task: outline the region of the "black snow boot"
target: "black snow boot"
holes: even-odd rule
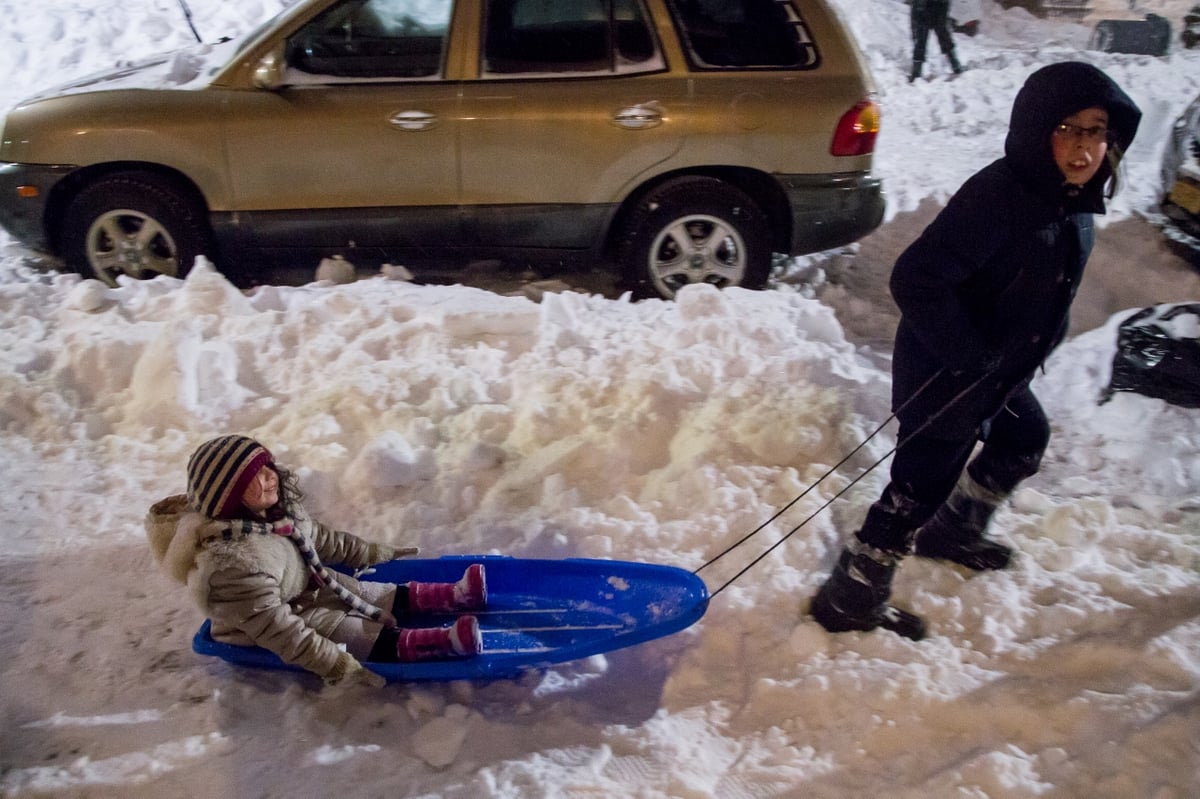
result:
[[[955,52],[953,51],[946,54],[952,70],[955,75],[963,74],[964,68],[959,61]]]
[[[984,530],[997,507],[1009,494],[990,489],[974,479],[965,469],[951,495],[928,522],[916,533],[915,554],[922,557],[951,561],[977,571],[1007,569],[1011,563],[1013,552],[1011,547],[984,537]]]
[[[907,82],[912,83],[921,76],[923,66],[923,62],[918,60],[913,61],[909,77]]]
[[[883,628],[913,640],[921,640],[925,635],[925,625],[920,617],[892,606],[887,601],[890,596],[892,579],[897,565],[902,555],[881,550],[864,543],[855,535],[843,551],[832,573],[813,599],[810,608],[811,615],[829,632],[866,631]]]

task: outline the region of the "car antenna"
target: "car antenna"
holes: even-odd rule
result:
[[[189,26],[198,43],[202,43],[202,40],[194,25],[192,13],[185,0],[179,0],[182,9]]]

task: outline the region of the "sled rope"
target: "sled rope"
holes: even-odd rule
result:
[[[948,410],[960,401],[988,377],[990,373],[984,373],[956,395],[940,409],[932,414],[913,431],[822,504],[788,532],[710,594],[710,599],[718,595],[727,587],[746,573],[870,473],[914,437],[926,429]],[[764,529],[805,496],[818,486],[856,453],[894,418],[920,396],[946,369],[940,369],[923,384],[915,393],[837,464],[830,468],[800,494],[755,529],[694,571],[698,573],[744,543]]]
[[[919,397],[922,392],[941,374],[940,370],[923,384],[913,396],[892,413],[867,436],[839,461],[828,469],[798,495],[750,532],[702,565],[694,570],[696,574],[713,564],[763,530],[816,488],[825,480],[839,469],[857,453],[900,413]],[[877,460],[860,478],[865,475],[878,464]]]

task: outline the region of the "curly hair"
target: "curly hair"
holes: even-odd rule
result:
[[[300,505],[304,496],[298,485],[298,480],[294,472],[283,467],[272,461],[262,467],[272,469],[278,477],[278,491],[279,497],[276,503],[264,511],[261,515],[252,513],[244,504],[239,504],[233,517],[251,521],[260,521],[264,518],[268,521],[275,522],[287,517],[294,517],[294,512]]]
[[[1111,199],[1116,194],[1120,187],[1124,173],[1124,152],[1119,143],[1110,140],[1105,156],[1108,172],[1104,195],[1106,199]]]
[[[300,504],[304,496],[299,487],[297,478],[294,472],[272,462],[266,466],[274,470],[279,480],[279,500],[264,512],[268,521],[278,521],[283,518],[293,516],[295,510]]]

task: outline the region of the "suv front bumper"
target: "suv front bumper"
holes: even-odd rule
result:
[[[53,165],[0,162],[0,226],[21,243],[36,249],[49,250],[45,220],[46,210],[54,187],[65,177],[78,167],[71,165]]]
[[[886,205],[881,181],[868,173],[855,172],[830,175],[776,175],[788,198],[792,215],[791,255],[800,255],[829,249],[854,242],[877,228],[882,222]]]

